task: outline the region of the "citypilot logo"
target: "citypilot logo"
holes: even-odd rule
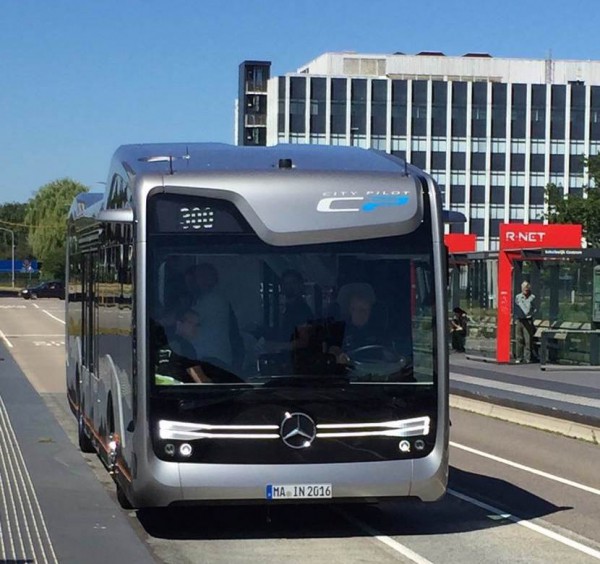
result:
[[[380,208],[399,207],[406,205],[409,201],[409,197],[408,193],[395,192],[385,193],[368,193],[361,197],[357,192],[340,192],[338,193],[327,194],[317,203],[317,211],[329,213],[350,212],[371,212]]]

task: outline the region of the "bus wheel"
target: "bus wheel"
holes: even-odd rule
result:
[[[78,423],[78,442],[80,450],[84,453],[91,453],[95,452],[94,446],[90,438],[86,435],[85,428],[82,406],[80,404],[78,411],[77,419]]]
[[[134,509],[134,508],[121,487],[117,482],[116,486],[116,490],[117,500],[122,509],[129,510]]]

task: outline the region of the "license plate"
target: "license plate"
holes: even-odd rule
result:
[[[332,498],[332,484],[306,484],[278,485],[270,484],[266,486],[266,499],[270,500],[281,499],[322,499]]]

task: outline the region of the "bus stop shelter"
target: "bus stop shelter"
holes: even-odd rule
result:
[[[512,362],[515,358],[514,313],[514,301],[523,281],[529,281],[537,301],[538,309],[535,318],[534,352],[543,366],[549,363],[593,365],[600,364],[600,250],[581,248],[581,225],[502,224],[500,234],[500,250],[488,252],[458,252],[450,244],[450,303],[452,307],[459,306],[468,312],[470,322],[466,346],[467,357],[502,363]]]

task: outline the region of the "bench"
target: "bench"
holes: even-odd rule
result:
[[[563,323],[554,328],[545,329],[541,332],[540,345],[540,365],[542,369],[548,364],[579,366],[593,366],[600,365],[600,330],[591,330],[589,323]]]

